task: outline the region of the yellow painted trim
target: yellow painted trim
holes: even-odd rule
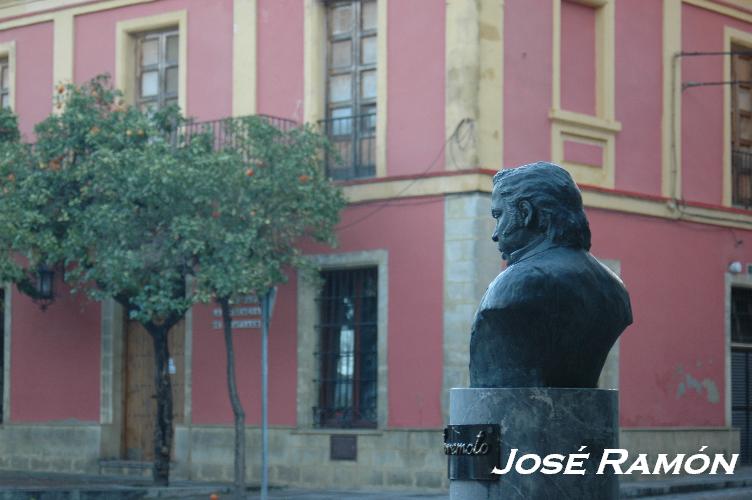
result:
[[[562,110],[552,109],[549,113],[549,118],[554,121],[607,133],[615,133],[621,131],[622,127],[620,122],[613,120],[607,120],[580,113]]]
[[[447,176],[436,176],[414,179],[387,178],[380,182],[373,182],[344,186],[344,193],[348,203],[358,203],[379,200],[396,199],[419,196],[440,196],[448,194],[471,192],[491,192],[491,176],[472,172]]]
[[[717,226],[738,228],[752,230],[752,213],[730,212],[710,208],[687,206],[678,206],[674,203],[660,200],[642,198],[613,192],[601,191],[584,188],[582,192],[583,200],[586,207],[615,211],[628,214],[641,215],[673,220],[681,220]],[[490,193],[492,186],[490,173],[469,172],[461,174],[427,177],[415,179],[395,178],[387,178],[379,181],[345,186],[344,193],[349,203],[362,203],[387,200],[396,200],[420,196],[444,196],[450,194],[477,192]]]
[[[724,0],[726,3],[734,5],[736,7],[741,9],[752,10],[752,2],[749,1],[751,0]]]
[[[480,168],[499,169],[503,163],[503,133],[502,129],[503,115],[503,105],[504,17],[504,0],[481,0],[479,18],[480,58],[480,67],[478,119],[478,159]]]
[[[0,22],[0,31],[18,27],[54,21],[59,16],[64,14],[74,16],[119,8],[132,5],[154,2],[158,0],[113,0],[105,1],[79,6],[71,0],[47,0],[38,4],[40,6],[44,5],[44,8],[24,10],[10,10],[6,11],[0,10],[0,19],[13,17],[20,15],[46,10],[50,8],[59,8],[61,4],[67,8],[57,10],[50,12],[43,12],[39,14],[15,18],[4,22]]]
[[[9,80],[8,87],[10,106],[12,110],[16,110],[16,50],[15,41],[8,41],[10,42],[0,43],[0,57],[8,59]]]
[[[712,2],[708,0],[682,0],[687,4],[718,13],[723,15],[741,20],[745,22],[752,23],[752,14],[737,9],[733,7]]]
[[[326,52],[327,48],[326,13],[325,4],[319,0],[305,0],[304,37],[304,110],[303,117],[305,122],[314,124],[326,117]],[[386,152],[388,96],[387,84],[388,18],[388,0],[377,0],[377,44],[377,98],[376,137],[376,177],[383,177],[387,175],[387,156]]]
[[[67,8],[73,7],[86,1],[87,0],[18,0],[14,2],[6,2],[7,4],[0,7],[0,18],[9,17],[13,17],[31,14],[52,9]]]
[[[233,81],[232,112],[234,116],[242,116],[256,114],[257,105],[257,0],[234,0],[233,5]]]
[[[122,90],[128,103],[134,103],[135,72],[134,43],[133,35],[148,31],[171,27],[177,27],[179,35],[179,64],[178,103],[184,116],[189,116],[189,111],[187,107],[187,10],[181,10],[163,13],[152,16],[131,19],[120,21],[116,24],[116,58],[115,81],[116,87]]]
[[[448,171],[477,167],[479,162],[476,137],[472,137],[459,147],[454,139],[455,133],[462,124],[475,125],[479,119],[480,40],[479,35],[479,15],[480,7],[478,2],[465,0],[446,0],[445,25],[445,136],[446,143],[445,167]]]
[[[53,85],[72,83],[74,76],[74,17],[69,11],[64,11],[54,18],[53,29]]]
[[[610,121],[615,121],[615,6],[614,1],[603,2],[596,12],[596,71],[597,87],[596,112],[598,116]]]
[[[552,111],[561,110],[561,18],[561,0],[552,0],[552,54]]]
[[[615,134],[621,130],[621,125],[615,118],[615,9],[614,0],[576,0],[580,3],[595,9],[595,116],[561,109],[561,0],[553,0],[552,90],[552,108],[549,114],[551,121],[551,150],[552,160],[568,169],[577,182],[613,189],[615,176]],[[599,168],[595,167],[564,162],[563,153],[563,145],[567,137],[573,137],[598,144],[603,147],[603,166]]]
[[[724,85],[723,114],[723,151],[722,204],[726,206],[732,206],[732,184],[731,133],[731,90],[730,85]],[[752,48],[752,33],[739,30],[726,26],[724,28],[724,51],[729,52],[732,44],[738,43]],[[731,80],[731,56],[723,56],[723,73],[725,82]]]
[[[552,131],[552,147],[551,151],[552,161],[567,169],[571,174],[577,183],[593,185],[608,188],[613,188],[615,184],[615,137],[613,131],[594,128],[568,122],[554,120],[551,125]],[[568,140],[572,140],[600,145],[603,151],[602,166],[597,167],[564,161],[564,142]]]
[[[387,122],[388,100],[387,78],[388,60],[388,0],[377,0],[377,69],[377,102],[376,137],[376,177],[383,177],[387,175]]]
[[[615,13],[614,0],[574,0],[579,3],[596,9],[595,43],[596,61],[595,67],[596,77],[595,85],[596,99],[596,117],[609,122],[615,121]],[[561,103],[561,0],[553,0],[552,51],[552,113],[562,112]]]
[[[724,0],[726,3],[731,4],[737,8],[741,9],[742,10],[746,9],[747,11],[752,10],[752,2],[749,1],[751,0]]]
[[[681,138],[680,134],[681,114],[681,95],[679,88],[681,77],[681,66],[677,57],[681,50],[681,20],[682,0],[664,0],[663,7],[663,58],[662,129],[661,180],[661,192],[663,196],[677,199],[681,198]]]
[[[303,116],[305,122],[315,124],[325,118],[326,80],[326,9],[324,4],[318,0],[305,0],[304,9],[304,108]]]

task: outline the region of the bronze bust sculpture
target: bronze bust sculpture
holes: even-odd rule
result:
[[[590,254],[590,231],[579,190],[567,171],[551,163],[540,162],[501,171],[494,176],[491,209],[497,225],[492,236],[508,266],[489,286],[481,301],[473,322],[470,345],[470,387],[565,387],[578,388],[595,387],[608,352],[618,337],[633,322],[629,297],[620,279]]]

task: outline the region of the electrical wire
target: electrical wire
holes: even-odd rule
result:
[[[415,183],[432,170],[437,163],[441,158],[448,145],[455,142],[462,151],[468,145],[462,144],[468,137],[475,141],[474,123],[472,119],[468,118],[464,118],[458,124],[452,133],[444,142],[435,157],[423,171],[390,199],[382,202],[373,210],[356,220],[337,228],[338,232],[350,228],[366,220],[387,207],[400,202],[399,198],[412,187]],[[450,149],[450,158],[455,168],[458,168],[454,159]],[[460,134],[465,126],[467,126],[467,130],[461,137]],[[431,203],[439,201],[434,199]]]

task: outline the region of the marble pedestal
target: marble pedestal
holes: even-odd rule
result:
[[[544,474],[539,471],[528,475],[519,474],[514,469],[494,481],[450,480],[450,500],[500,500],[521,499],[530,500],[547,499],[606,500],[618,498],[618,477],[612,474],[595,475],[604,448],[618,448],[618,391],[597,389],[533,388],[470,388],[450,390],[450,425],[499,424],[501,432],[501,469],[505,468],[512,449],[518,449],[517,458],[526,453],[534,453],[542,456],[555,453],[567,456],[572,453],[590,453],[590,458],[584,462],[585,475]],[[581,446],[588,446],[584,451],[578,452]]]

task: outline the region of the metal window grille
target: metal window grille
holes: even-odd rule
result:
[[[317,327],[319,340],[319,349],[316,353],[319,369],[318,387],[319,393],[318,406],[313,408],[315,425],[321,427],[349,427],[376,428],[377,419],[377,268],[372,268],[326,271],[322,273],[324,284],[318,303],[320,314],[320,323]]]
[[[0,108],[10,108],[10,70],[8,58],[0,59]]]
[[[733,343],[745,343],[752,344],[752,288],[742,288],[738,287],[732,289],[731,320],[731,337]]]
[[[173,30],[141,34],[137,37],[136,50],[137,72],[136,71],[137,105],[145,110],[156,110],[171,104],[177,104],[178,100],[179,74],[179,39],[178,30]]]
[[[752,289],[742,288],[732,288],[731,321],[731,330],[732,350],[731,355],[732,417],[732,426],[740,429],[740,463],[748,464],[752,463]]]
[[[752,151],[736,150],[732,150],[732,205],[748,208],[752,208]]]
[[[335,179],[346,179],[375,176],[375,137],[377,102],[377,0],[346,0],[328,2],[327,7],[327,31],[328,35],[327,68],[327,113],[322,125],[334,148],[334,153],[327,158],[328,175]]]

